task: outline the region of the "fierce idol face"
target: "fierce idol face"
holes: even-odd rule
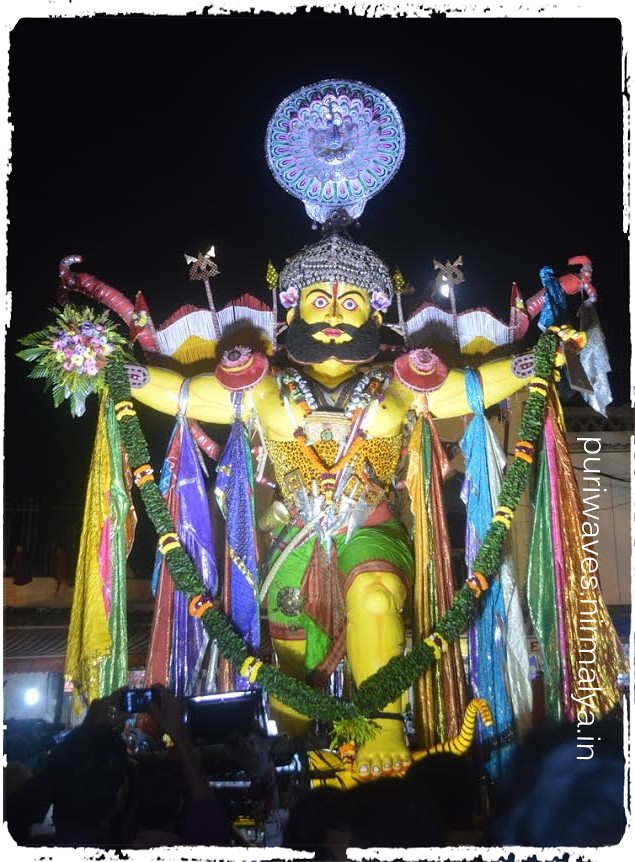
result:
[[[332,359],[354,364],[371,360],[379,351],[379,327],[382,315],[372,311],[368,292],[347,283],[335,282],[322,282],[305,287],[301,293],[298,308],[290,310],[287,315],[288,329],[286,335],[287,352],[294,361],[300,364],[317,364]]]

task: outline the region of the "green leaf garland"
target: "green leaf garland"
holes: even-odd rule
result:
[[[265,664],[258,670],[257,681],[270,694],[310,718],[334,722],[338,739],[347,731],[360,743],[372,733],[371,714],[378,712],[404,692],[435,660],[433,650],[425,643],[415,644],[409,653],[394,658],[360,685],[352,700],[339,699],[282,673],[278,668]],[[217,642],[220,653],[236,667],[240,667],[249,654],[248,648],[227,617],[216,609],[208,609],[201,618],[211,638]],[[464,585],[456,594],[450,607],[438,623],[436,631],[449,643],[457,640],[475,614],[478,600],[468,586]],[[167,552],[166,560],[175,585],[189,600],[205,592],[205,587],[193,564],[181,547]],[[474,565],[490,582],[497,573],[507,529],[500,522],[493,522],[477,554]],[[122,438],[133,470],[150,461],[149,452],[135,412],[120,420]],[[529,476],[530,464],[516,457],[504,476],[498,503],[514,510],[518,504]],[[139,489],[149,516],[159,535],[174,531],[174,525],[156,483],[150,480]],[[542,393],[529,392],[519,430],[519,439],[535,443],[543,427],[546,399]],[[557,342],[555,335],[543,334],[535,347],[535,376],[547,381],[551,379]],[[121,361],[110,361],[106,368],[106,381],[115,404],[131,399],[130,387]]]

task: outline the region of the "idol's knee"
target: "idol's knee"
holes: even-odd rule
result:
[[[390,588],[374,573],[361,573],[355,578],[348,591],[346,603],[349,616],[368,614],[375,616],[386,614],[396,609],[395,598]]]
[[[394,599],[390,591],[382,584],[376,584],[366,592],[364,603],[364,611],[372,615],[379,616],[387,614],[395,609]]]

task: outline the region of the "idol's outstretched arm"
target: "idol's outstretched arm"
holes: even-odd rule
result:
[[[506,357],[488,362],[478,368],[483,394],[484,407],[486,408],[509,397],[524,387],[530,380],[533,367],[533,354],[523,354],[524,363],[519,362],[520,357]],[[446,380],[440,388],[428,394],[428,409],[436,418],[448,418],[468,414],[472,412],[467,399],[465,380],[465,373],[461,370],[454,369],[449,371]]]
[[[186,378],[176,372],[163,368],[146,368],[142,366],[126,366],[131,385],[131,395],[138,401],[161,412],[173,415],[178,414],[180,399],[185,403],[185,414],[188,418],[216,424],[230,424],[234,416],[234,410],[230,391],[222,386],[213,374],[202,374],[191,378],[186,402],[183,396],[183,388]]]
[[[428,412],[438,418],[448,418],[462,416],[472,412],[467,395],[465,369],[448,370],[432,350],[424,348],[415,350],[398,358],[395,362],[395,378],[391,386],[406,396],[408,403],[413,405],[424,395]],[[533,351],[521,355],[501,358],[485,363],[478,368],[482,389],[484,406],[488,407],[507,398],[524,387],[533,374],[534,362]]]

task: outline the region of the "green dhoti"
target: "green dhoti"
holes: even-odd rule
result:
[[[408,588],[413,577],[414,563],[411,542],[401,522],[393,518],[377,525],[358,528],[347,542],[345,532],[333,536],[330,552],[326,552],[313,531],[283,559],[270,587],[267,603],[270,632],[273,638],[285,640],[307,640],[305,663],[314,683],[323,683],[333,671],[344,654],[346,642],[346,619],[345,598],[347,590],[355,577],[363,572],[392,571]],[[296,540],[301,528],[293,526],[282,530],[276,538],[266,564],[266,570],[270,570],[287,547]]]

